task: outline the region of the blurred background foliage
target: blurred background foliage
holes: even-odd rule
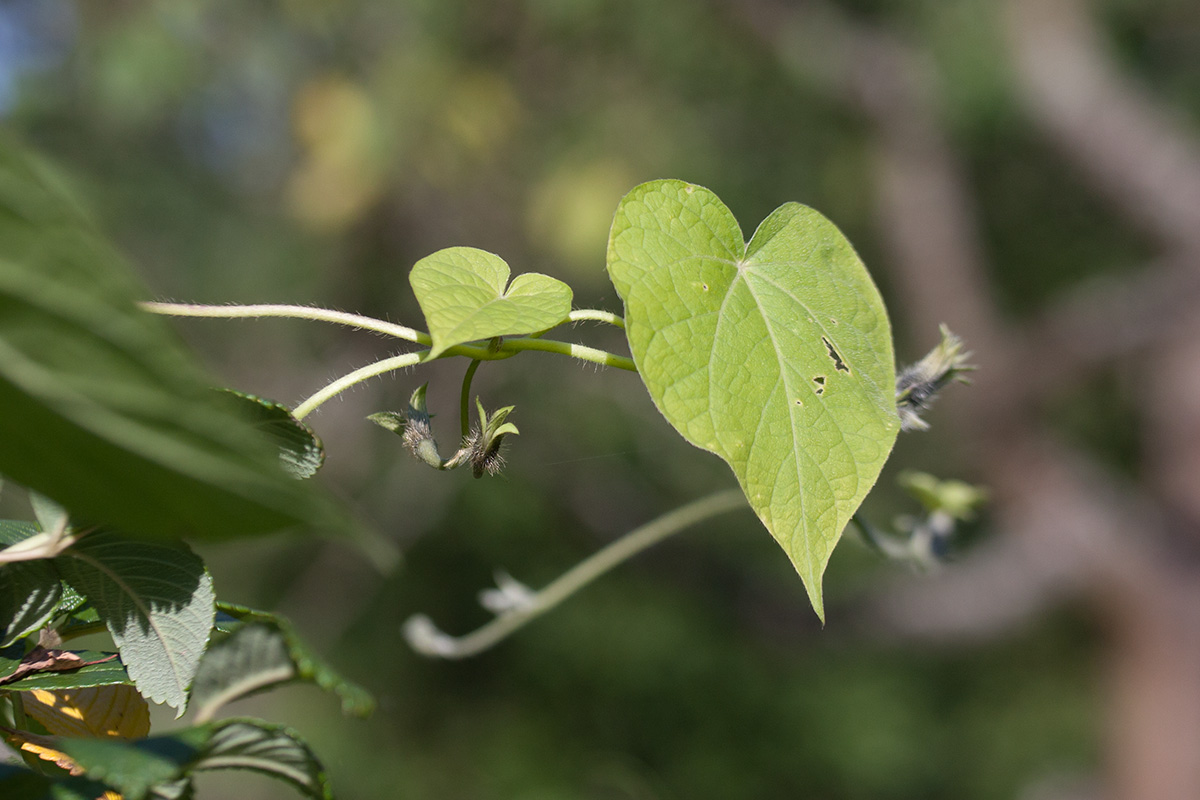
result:
[[[455,633],[486,620],[474,597],[499,567],[537,587],[624,531],[680,503],[733,483],[724,465],[684,444],[660,419],[634,376],[534,354],[481,368],[475,386],[490,408],[513,403],[520,432],[500,480],[430,472],[401,453],[397,439],[363,420],[370,412],[398,408],[426,377],[443,441],[452,441],[461,362],[377,380],[310,418],[330,452],[324,480],[405,552],[393,574],[379,575],[353,547],[298,537],[212,547],[206,552],[223,598],[276,608],[382,701],[369,722],[341,720],[329,699],[296,689],[252,707],[310,736],[343,798],[662,798],[1042,798],[1061,785],[1087,784],[1101,763],[1100,672],[1095,624],[1077,609],[1061,608],[1001,637],[934,644],[893,641],[862,620],[858,600],[905,568],[881,561],[848,536],[827,575],[829,626],[820,631],[787,559],[748,513],[728,517],[657,548],[486,655],[460,665],[421,661],[400,641],[399,623],[421,610]],[[297,302],[419,323],[406,275],[413,262],[441,247],[467,244],[500,253],[518,271],[542,271],[570,282],[579,307],[621,308],[603,270],[607,230],[618,199],[641,180],[676,176],[714,189],[749,230],[778,204],[795,199],[824,211],[856,244],[888,298],[894,290],[873,210],[874,153],[863,122],[819,87],[803,81],[745,23],[737,0],[277,0],[112,1],[0,0],[0,118],[59,163],[159,298],[205,302]],[[999,304],[1013,318],[1029,317],[1078,283],[1136,271],[1151,251],[1141,234],[1101,204],[1035,131],[1015,100],[996,5],[986,0],[842,0],[843,11],[919,45],[943,82],[942,121],[970,179]],[[225,383],[293,404],[333,377],[389,353],[387,342],[361,333],[290,321],[190,321],[177,327]],[[1200,7],[1191,0],[1102,0],[1096,9],[1123,68],[1149,83],[1194,124],[1200,115]],[[1054,401],[1061,431],[1119,470],[1137,471],[1133,388],[1119,373]],[[972,479],[934,411],[932,433],[902,440],[893,464]],[[910,362],[934,341],[938,319],[907,320],[893,310],[900,359]],[[888,470],[865,508],[878,521],[914,511]],[[210,790],[244,798],[282,796],[283,788],[243,779]],[[570,335],[621,352],[621,334],[591,326]]]

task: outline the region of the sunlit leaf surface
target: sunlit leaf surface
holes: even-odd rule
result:
[[[900,429],[894,402],[894,362],[889,322],[877,290],[848,241],[828,220],[812,209],[790,202],[770,214],[747,244],[733,214],[709,190],[679,181],[657,181],[636,187],[620,204],[612,227],[608,253],[608,272],[625,303],[627,336],[638,370],[661,413],[688,441],[723,458],[732,468],[757,515],[787,553],[804,582],[817,613],[823,618],[821,576],[845,525],[876,480]]]

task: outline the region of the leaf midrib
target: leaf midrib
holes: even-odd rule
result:
[[[181,692],[186,690],[186,684],[181,681],[182,674],[179,668],[178,661],[170,647],[166,646],[166,636],[159,626],[150,610],[141,602],[139,597],[128,584],[102,562],[73,548],[68,548],[62,553],[82,560],[106,576],[129,597],[139,612],[145,616],[159,641],[170,665],[177,684]],[[127,672],[130,665],[126,665]]]

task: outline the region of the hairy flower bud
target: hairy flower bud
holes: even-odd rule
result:
[[[940,328],[941,338],[939,344],[919,361],[901,371],[896,380],[896,403],[903,430],[925,430],[929,426],[919,415],[927,409],[941,389],[952,381],[968,382],[961,373],[975,369],[968,362],[971,353],[963,352],[963,342],[943,324]]]

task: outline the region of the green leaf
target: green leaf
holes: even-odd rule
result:
[[[219,697],[236,690],[237,664],[244,664],[248,675],[252,664],[263,671],[260,677],[265,680],[278,669],[281,673],[285,658],[293,673],[288,679],[311,682],[340,698],[343,713],[361,717],[369,715],[374,707],[374,700],[367,691],[345,678],[313,652],[295,632],[290,622],[282,616],[227,603],[217,603],[220,611],[216,625],[218,630],[231,634],[229,638],[212,646],[201,665],[193,693],[193,701],[204,706],[213,701],[228,702]],[[252,686],[249,680],[246,685],[250,692],[262,687]],[[209,657],[213,652],[219,654],[210,666]]]
[[[204,377],[163,319],[140,310],[134,301],[144,295],[125,264],[72,202],[49,170],[21,153],[6,137],[0,136],[0,409],[0,472],[65,506],[73,515],[150,536],[189,535],[223,537],[263,532],[303,523],[336,524],[330,501],[287,477],[271,445],[237,414],[221,406]]]
[[[0,648],[5,647],[21,637],[38,629],[52,616],[62,597],[62,585],[57,572],[50,563],[44,560],[35,560],[0,565]],[[0,548],[15,544],[38,533],[37,525],[20,521],[0,520]]]
[[[213,732],[207,727],[182,729],[169,735],[130,740],[115,738],[54,738],[59,750],[75,762],[87,777],[107,784],[120,792],[126,800],[143,800],[156,785],[172,785],[201,758]]]
[[[900,429],[894,399],[895,373],[890,327],[880,296],[854,250],[836,227],[814,210],[791,202],[774,211],[760,226],[748,244],[731,212],[709,190],[679,181],[658,181],[638,186],[621,201],[611,231],[607,259],[609,275],[625,303],[626,330],[634,361],[658,409],[688,441],[721,457],[731,466],[753,509],[790,558],[807,589],[815,610],[823,620],[821,576],[844,527],[876,480]]]
[[[281,466],[289,474],[298,479],[311,478],[324,463],[325,453],[322,443],[313,430],[304,422],[295,418],[289,408],[277,402],[233,390],[224,390],[225,394],[232,399],[236,408],[277,447]]]
[[[109,788],[105,785],[81,778],[52,778],[21,767],[0,763],[0,797],[24,800],[97,800]]]
[[[434,342],[428,358],[435,358],[447,349],[459,344],[501,336],[529,334],[555,326],[566,320],[570,312],[572,292],[569,286],[551,277],[536,273],[521,274],[509,284],[510,268],[502,259],[492,253],[468,247],[451,247],[437,252],[418,261],[411,270],[410,281]]]
[[[183,714],[188,691],[211,631],[215,611],[211,579],[200,559],[184,546],[132,540],[111,532],[104,531],[86,535],[53,561],[64,579],[91,602],[110,631],[131,679],[146,699],[171,705]]]
[[[253,719],[230,719],[212,726],[212,733],[203,757],[196,765],[196,770],[232,769],[249,769],[287,782],[304,794],[316,800],[332,800],[333,795],[323,768],[305,742],[293,731],[285,726],[271,725]]]
[[[232,719],[218,723],[191,727],[166,735],[134,740],[57,738],[52,741],[84,771],[86,777],[104,782],[121,792],[127,800],[140,800],[148,796],[177,797],[181,788],[186,791],[186,778],[196,771],[224,769],[246,769],[285,781],[314,800],[331,800],[332,796],[324,770],[311,751],[295,732],[285,727],[247,719]]]
[[[211,719],[218,708],[225,704],[265,689],[291,681],[297,677],[296,669],[283,636],[278,629],[261,623],[254,623],[240,627],[227,637],[211,644],[203,656],[192,686],[190,704],[200,720]]]
[[[34,673],[20,680],[3,684],[3,690],[29,691],[34,689],[53,690],[71,689],[131,683],[123,663],[119,659],[103,660],[114,654],[108,652],[71,650],[83,663],[102,661],[102,663],[90,663],[78,669],[67,671],[50,671]],[[13,647],[0,652],[0,678],[13,674],[21,663],[23,653],[19,647]]]
[[[29,499],[39,526],[44,531],[53,531],[61,525],[65,528],[68,521],[68,514],[64,508],[48,498],[36,492],[29,492]]]

